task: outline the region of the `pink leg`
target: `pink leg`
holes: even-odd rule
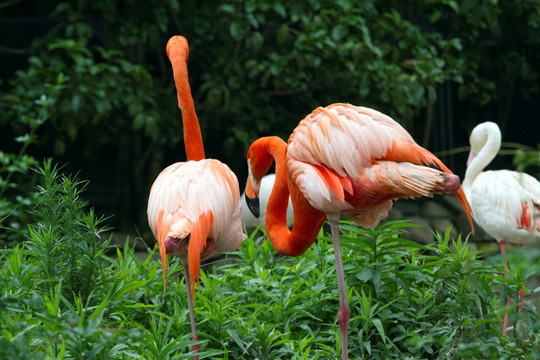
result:
[[[190,277],[189,268],[186,263],[185,265],[184,263],[185,277],[187,291],[187,295],[189,311],[191,325],[192,335],[192,340],[197,342],[199,341],[196,330],[193,302],[193,296]],[[192,345],[192,351],[195,353],[199,353],[200,349],[200,344]],[[199,357],[195,355],[194,360],[199,360]]]
[[[506,311],[503,318],[503,327],[502,332],[503,336],[506,336],[507,332],[506,330],[508,326],[508,314]],[[506,254],[506,244],[505,240],[503,240],[499,242],[500,246],[500,250],[502,255]],[[504,275],[507,279],[508,277],[508,273],[507,275],[508,269],[508,263],[504,261],[503,265],[504,271]],[[509,296],[506,305],[507,308],[510,304],[510,302],[511,298]]]
[[[350,315],[350,310],[348,304],[346,285],[344,275],[342,256],[340,245],[339,222],[339,218],[336,220],[330,220],[332,237],[335,256],[336,267],[340,305],[338,315],[338,322],[340,327],[341,335],[342,360],[348,360],[348,327]]]
[[[518,311],[522,311],[522,309],[524,302],[523,298],[525,294],[525,291],[523,290],[519,290],[518,295],[519,298]],[[520,248],[523,249],[524,245],[525,244],[520,244]]]

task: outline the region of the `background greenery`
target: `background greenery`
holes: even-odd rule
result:
[[[164,51],[167,39],[177,33],[187,37],[191,47],[189,63],[190,80],[208,154],[225,162],[237,173],[242,187],[246,177],[245,154],[250,142],[261,135],[276,134],[286,139],[300,119],[317,107],[338,101],[373,107],[390,115],[403,124],[421,144],[436,152],[466,145],[471,128],[480,121],[497,121],[503,130],[503,139],[536,148],[540,63],[540,0],[509,1],[485,0],[424,0],[401,2],[377,0],[306,1],[282,2],[259,0],[194,1],[82,1],[69,2],[37,1],[5,1],[0,4],[1,65],[0,104],[2,165],[17,166],[7,154],[18,154],[23,144],[12,141],[34,131],[31,145],[26,153],[39,160],[53,156],[70,171],[90,180],[87,195],[99,214],[115,215],[108,221],[119,230],[134,232],[134,224],[146,239],[151,239],[144,215],[149,188],[157,173],[169,163],[184,160],[180,113],[176,104],[170,66]],[[26,118],[36,119],[41,107],[35,102],[48,93],[47,84],[55,84],[60,74],[64,77],[62,90],[55,94],[55,103],[48,106],[46,121],[35,131]],[[16,198],[28,193],[26,167],[18,169],[17,187],[2,191],[8,202],[23,206]],[[442,157],[457,174],[464,175],[465,153]],[[18,227],[16,214],[1,223]]]

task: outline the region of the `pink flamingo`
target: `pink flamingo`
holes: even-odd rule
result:
[[[249,175],[245,192],[247,202],[255,216],[259,213],[258,195],[262,178],[275,160],[276,166],[276,180],[266,208],[266,229],[273,246],[278,253],[290,256],[300,256],[313,243],[326,219],[330,222],[335,258],[340,304],[338,315],[341,337],[342,359],[348,359],[348,326],[350,313],[347,296],[340,245],[339,220],[341,213],[347,214],[350,219],[363,227],[372,228],[387,214],[396,198],[431,197],[435,193],[455,193],[470,220],[472,227],[471,210],[457,177],[436,157],[427,150],[417,145],[407,131],[391,118],[373,109],[345,104],[335,104],[325,107],[319,107],[300,122],[286,143],[278,137],[266,137],[258,139],[251,145],[247,156]],[[294,219],[292,230],[287,227],[286,216],[287,200],[290,194],[293,203]]]
[[[167,53],[172,65],[175,84],[177,89],[178,103],[182,113],[187,162],[177,162],[164,169],[155,180],[150,191],[147,211],[149,225],[159,245],[164,274],[163,279],[165,292],[166,284],[167,254],[178,255],[185,269],[185,278],[193,342],[198,342],[193,307],[193,296],[195,285],[198,281],[201,261],[219,253],[236,250],[246,237],[242,230],[240,192],[237,178],[228,166],[215,159],[205,159],[202,138],[188,80],[187,65],[189,50],[187,40],[181,36],[174,36],[167,42]],[[194,353],[199,353],[199,344],[195,344],[192,348]]]

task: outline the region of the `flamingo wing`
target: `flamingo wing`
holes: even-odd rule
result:
[[[445,192],[455,192],[469,217],[472,212],[457,179],[452,173],[439,159],[416,143],[405,129],[391,118],[373,109],[345,104],[334,104],[324,108],[318,108],[300,122],[289,139],[287,150],[287,165],[291,176],[314,207],[328,213],[362,209],[367,212],[369,205],[360,203],[366,199],[372,198],[371,208],[388,209],[392,205],[379,206],[395,198],[402,197],[431,196],[435,193]],[[445,185],[449,179],[453,179],[454,186]]]
[[[467,191],[469,200],[474,211],[474,217],[478,224],[491,236],[499,241],[503,240],[514,243],[522,244],[530,242],[536,238],[540,237],[540,183],[534,178],[528,174],[506,170],[498,170],[494,171],[485,171],[479,174]]]
[[[235,250],[245,238],[241,223],[241,207],[238,183],[236,176],[225,164],[213,159],[207,159],[198,161],[179,162],[169,166],[160,173],[151,188],[147,210],[150,227],[159,244],[163,262],[166,266],[165,253],[173,253],[188,261],[193,282],[197,282],[200,265],[200,261],[218,253]]]
[[[395,138],[406,143],[414,143],[414,141],[406,131],[396,122],[389,117],[372,109],[344,104],[334,104],[324,108],[319,107],[301,121],[289,138],[287,151],[290,158],[314,165],[322,166],[333,169],[338,175],[345,177],[358,178],[363,168],[370,167],[375,159],[383,159],[391,149]]]

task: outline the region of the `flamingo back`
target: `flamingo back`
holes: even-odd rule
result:
[[[355,219],[362,219],[358,214],[359,209],[370,218],[384,217],[384,213],[391,205],[391,199],[402,197],[433,196],[434,193],[455,192],[465,211],[472,226],[471,209],[459,184],[459,179],[436,157],[427,150],[418,145],[402,126],[389,117],[373,109],[345,104],[334,104],[323,108],[318,108],[302,120],[289,138],[287,150],[287,165],[290,176],[298,185],[304,195],[316,209],[329,213],[356,210]],[[380,209],[381,214],[369,215],[370,210]],[[444,185],[451,179],[455,186]],[[374,200],[368,206],[363,199]],[[390,201],[390,205],[379,206]]]
[[[288,157],[311,164],[331,168],[343,177],[358,178],[363,169],[372,165],[374,159],[383,158],[392,147],[394,139],[398,138],[406,142],[414,143],[413,139],[403,127],[386,115],[369,108],[355,106],[348,104],[335,104],[325,107],[320,107],[316,109],[302,120],[291,135],[288,142]]]

